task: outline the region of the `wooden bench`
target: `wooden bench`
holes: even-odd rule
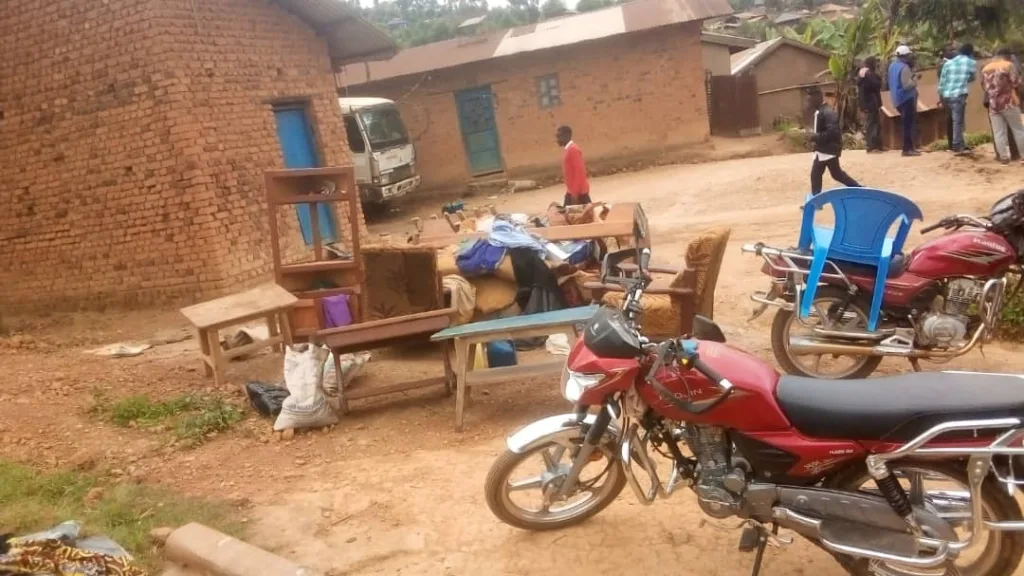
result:
[[[270,346],[283,351],[282,345],[292,345],[292,336],[288,313],[298,300],[295,296],[276,284],[268,284],[247,291],[187,307],[180,310],[197,331],[197,336],[200,343],[206,376],[213,376],[217,385],[223,384],[225,363],[232,358],[248,354]],[[221,350],[219,330],[259,319],[265,319],[270,337],[230,350]]]
[[[454,340],[456,384],[456,429],[462,431],[465,405],[471,387],[490,385],[519,379],[560,374],[565,362],[563,358],[541,363],[494,368],[483,370],[472,370],[476,346],[498,340],[515,340],[548,336],[555,334],[565,334],[571,345],[575,343],[577,336],[576,326],[590,319],[600,307],[593,305],[543,313],[517,316],[503,319],[484,321],[447,328],[433,335],[431,340],[436,342]]]
[[[395,346],[426,341],[427,336],[448,327],[457,312],[453,307],[317,331],[312,340],[329,348],[332,352],[335,365],[341,412],[347,414],[349,401],[406,391],[443,384],[448,392],[454,384],[454,375],[451,367],[449,350],[446,345],[443,357],[445,376],[404,382],[398,382],[379,387],[365,387],[352,390],[344,385],[340,356],[347,353]]]

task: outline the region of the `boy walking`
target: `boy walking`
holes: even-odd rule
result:
[[[563,125],[556,130],[556,141],[563,149],[563,178],[566,190],[563,206],[591,204],[589,184],[582,151],[578,145],[572,140],[572,129],[568,126]]]
[[[811,169],[811,195],[817,195],[822,191],[824,171],[828,170],[833,179],[849,187],[860,187],[859,183],[847,174],[841,167],[839,158],[842,152],[842,133],[837,113],[825,103],[822,91],[817,88],[811,88],[808,93],[809,106],[814,110],[813,131],[810,136],[814,149],[814,158]]]

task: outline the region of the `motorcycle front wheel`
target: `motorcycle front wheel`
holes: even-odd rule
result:
[[[882,357],[825,354],[815,355],[795,355],[790,350],[790,341],[794,335],[810,337],[814,334],[813,330],[818,327],[829,330],[863,332],[867,331],[868,314],[864,305],[857,301],[849,302],[841,318],[836,318],[838,308],[848,297],[845,292],[830,286],[822,286],[817,290],[808,319],[800,320],[798,312],[781,309],[777,311],[772,324],[771,335],[772,350],[781,367],[787,374],[819,379],[863,379],[873,373],[881,362]]]
[[[582,471],[576,484],[564,498],[555,498],[571,467],[575,448],[583,443],[583,433],[566,444],[551,442],[520,454],[507,450],[493,463],[485,483],[485,493],[488,506],[496,517],[509,525],[526,530],[537,531],[556,530],[581,523],[600,512],[615,500],[625,485],[625,476],[613,445],[603,445],[596,449]]]

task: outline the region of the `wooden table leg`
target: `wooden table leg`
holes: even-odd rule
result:
[[[197,329],[197,338],[200,344],[205,376],[208,377],[215,375],[211,364],[212,360],[212,356],[209,342],[207,338],[207,330],[201,329]]]
[[[290,309],[286,309],[278,312],[278,316],[279,324],[284,346],[289,347],[294,344],[292,329],[290,323]]]
[[[224,359],[219,340],[219,331],[215,329],[208,329],[206,332],[208,347],[210,351],[210,356],[213,366],[214,379],[217,386],[222,385],[224,380]]]
[[[266,316],[265,320],[268,331],[269,338],[274,338],[279,335],[278,322],[277,320],[278,316],[275,312]],[[272,349],[277,352],[284,352],[282,344],[275,344]]]
[[[342,368],[340,358],[341,354],[332,350],[333,361],[336,373],[336,382],[338,390],[340,410],[342,414],[348,414],[348,403],[343,382]]]
[[[455,424],[456,430],[461,432],[463,428],[463,424],[466,390],[466,375],[469,364],[471,360],[469,356],[470,344],[465,340],[460,338],[456,338],[454,343],[456,354],[456,413]]]
[[[441,343],[446,381],[445,386],[446,395],[450,396],[456,387],[456,375],[454,367],[456,362],[455,353],[455,348],[451,341],[445,341]]]

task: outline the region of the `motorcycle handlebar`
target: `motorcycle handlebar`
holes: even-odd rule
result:
[[[673,405],[677,408],[692,414],[700,414],[708,411],[716,407],[727,399],[733,391],[733,384],[715,370],[709,366],[694,352],[685,358],[689,366],[713,381],[723,391],[722,395],[710,402],[696,402],[684,401],[677,397],[657,379],[657,373],[665,364],[667,360],[675,360],[678,354],[684,350],[683,342],[670,340],[657,346],[656,358],[646,376],[647,381],[665,401]]]
[[[922,234],[926,234],[932,231],[945,226],[945,220],[940,220],[940,221],[932,225],[923,228],[920,233]]]

